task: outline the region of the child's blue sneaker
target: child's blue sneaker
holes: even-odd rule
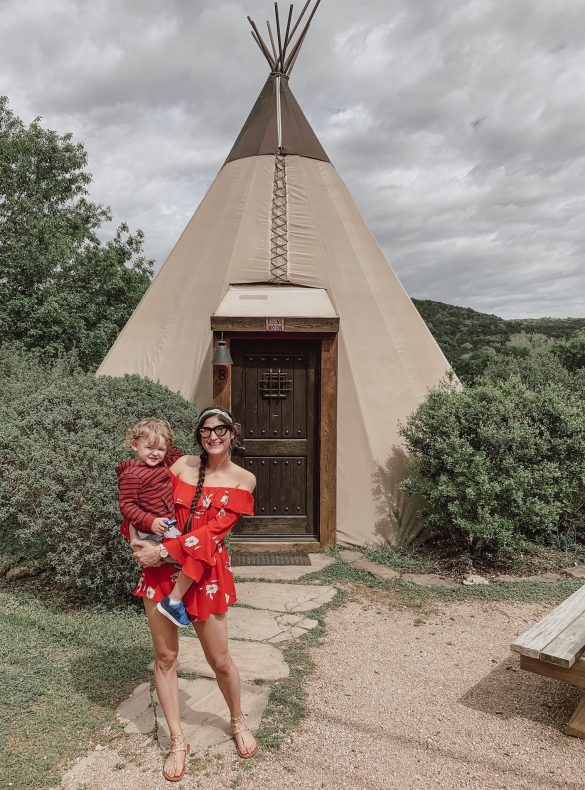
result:
[[[172,603],[169,595],[157,604],[157,610],[176,625],[182,627],[192,625],[182,600],[177,603]]]

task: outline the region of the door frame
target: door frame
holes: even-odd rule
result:
[[[232,337],[240,339],[282,341],[295,339],[302,340],[318,340],[320,347],[320,361],[319,394],[320,414],[318,434],[318,456],[319,536],[318,545],[322,548],[333,547],[336,542],[337,439],[338,330],[340,319],[326,318],[280,319],[279,332],[266,328],[273,325],[272,320],[263,318],[225,317],[211,316],[214,349],[221,335],[229,348]],[[231,368],[227,366],[213,366],[213,403],[231,411]],[[317,544],[316,540],[298,541],[286,544],[275,540],[237,542],[239,550],[274,549],[275,545],[282,549],[306,549]]]

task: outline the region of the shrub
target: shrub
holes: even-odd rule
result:
[[[192,435],[197,415],[195,406],[156,382],[134,376],[118,378],[93,376],[78,369],[74,358],[67,358],[49,366],[34,355],[5,347],[0,349],[0,374],[4,380],[0,407],[0,552],[14,560],[23,559],[43,570],[49,570],[58,586],[68,591],[75,591],[79,599],[106,603],[127,600],[137,576],[137,569],[126,542],[119,534],[120,514],[118,510],[115,465],[130,453],[123,446],[126,429],[143,415],[168,419],[175,429],[177,445],[188,451],[192,446]]]
[[[430,531],[477,555],[485,550],[505,555],[528,541],[548,545],[557,544],[583,530],[585,510],[585,403],[565,381],[545,380],[534,372],[530,375],[523,359],[521,376],[508,370],[508,377],[499,380],[487,378],[470,388],[458,389],[447,384],[432,392],[402,428],[402,434],[415,460],[416,473],[402,483],[406,493],[422,495],[427,503],[420,513]]]

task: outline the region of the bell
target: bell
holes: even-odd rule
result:
[[[212,365],[217,366],[222,366],[233,365],[233,361],[228,347],[226,341],[224,341],[223,338],[219,340],[215,348],[212,360]]]

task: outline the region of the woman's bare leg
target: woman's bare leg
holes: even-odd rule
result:
[[[171,735],[182,735],[180,716],[178,679],[176,670],[178,651],[178,628],[166,618],[161,616],[156,609],[156,602],[144,598],[144,604],[151,633],[155,653],[154,668],[154,678],[157,695]],[[179,775],[183,768],[185,757],[184,752],[179,752],[175,755],[170,753],[165,763],[164,769],[172,776]]]
[[[210,615],[209,620],[194,623],[206,660],[216,675],[217,682],[221,692],[228,706],[232,718],[238,718],[241,714],[241,699],[240,678],[238,670],[229,653],[228,646],[227,623],[227,614]],[[238,746],[241,752],[252,752],[256,745],[256,741],[251,732],[245,731],[236,735]]]

